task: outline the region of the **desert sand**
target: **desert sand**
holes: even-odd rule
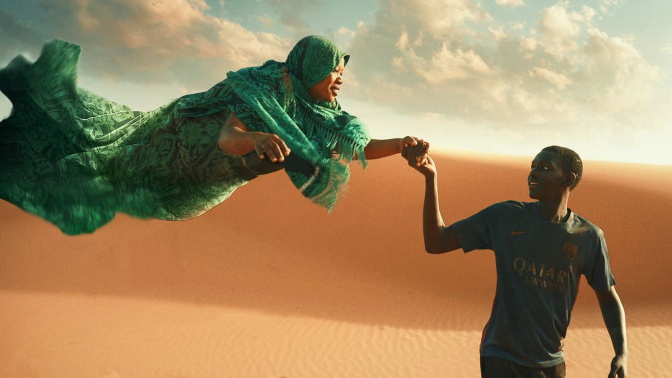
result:
[[[421,231],[423,178],[397,157],[373,161],[365,171],[354,164],[349,190],[331,214],[303,199],[282,172],[263,177],[239,189],[231,198],[199,218],[182,222],[144,221],[121,215],[93,234],[74,237],[63,235],[57,228],[0,200],[0,377],[479,377],[478,348],[481,330],[487,320],[494,291],[494,259],[491,251],[430,255],[424,252]],[[570,208],[601,226],[607,237],[616,284],[627,314],[631,377],[672,377],[672,279],[670,275],[672,235],[667,217],[672,211],[672,168],[586,161],[583,181],[570,198]],[[436,151],[442,212],[446,224],[461,219],[499,200],[527,200],[526,179],[530,158]],[[568,377],[606,377],[613,351],[593,292],[584,280],[565,343]]]

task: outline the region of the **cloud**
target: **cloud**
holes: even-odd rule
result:
[[[258,65],[269,59],[284,60],[291,46],[289,41],[268,33],[253,32],[230,20],[209,15],[207,4],[202,0],[67,0],[57,3],[44,3],[43,11],[49,15],[49,29],[58,31],[58,35],[51,35],[47,38],[62,38],[82,45],[83,49],[80,66],[83,71],[134,82],[188,82],[196,89],[211,85],[222,79],[227,71],[253,65]]]
[[[320,5],[324,3],[324,0],[265,0],[276,12],[280,20],[281,24],[287,27],[293,35],[294,39],[298,39],[306,35],[313,34],[308,25],[303,19],[303,17],[306,12],[318,10]]]
[[[503,30],[501,26],[497,28],[495,28],[491,26],[492,27],[488,27],[489,32],[493,35],[494,39],[498,42],[507,37],[507,33]]]
[[[392,58],[392,66],[395,71],[400,72],[407,71],[423,80],[430,85],[438,85],[457,80],[463,80],[489,74],[491,70],[481,57],[472,50],[464,51],[460,48],[452,50],[447,42],[442,43],[440,47],[427,59],[417,53],[415,49],[422,49],[424,43],[422,37],[411,41],[407,32],[403,31],[395,45],[401,55]]]
[[[0,45],[0,58],[11,59],[12,50],[22,49],[25,46],[34,46],[36,51],[43,42],[32,29],[34,25],[21,22],[11,15],[0,9],[0,39],[2,42]]]
[[[353,38],[351,37],[355,37],[356,33],[355,31],[349,29],[344,27],[340,27],[337,32],[339,35],[343,35]]]
[[[257,19],[259,23],[267,27],[269,27],[273,26],[274,22],[273,18],[269,16],[258,16]]]
[[[599,0],[598,3],[599,8],[603,13],[607,13],[610,9],[616,6],[621,4],[624,0]]]
[[[630,40],[619,37],[613,37],[597,29],[590,29],[583,52],[587,60],[587,64],[575,75],[582,80],[590,104],[594,106],[596,110],[612,114],[637,113],[643,109],[649,109],[654,91],[657,85],[663,78],[661,70],[653,64],[647,62]]]
[[[406,20],[420,27],[435,38],[456,38],[462,34],[464,25],[469,22],[474,22],[478,23],[491,20],[491,16],[477,3],[470,0],[389,0],[380,2],[380,14],[388,16],[393,20],[402,23]]]
[[[535,55],[531,54],[537,49],[538,43],[536,38],[532,37],[523,37],[519,39],[519,52],[523,53],[524,58],[529,59]]]
[[[431,17],[445,17],[440,11],[446,2],[433,2],[434,10],[427,5],[420,11],[414,2],[405,3],[389,0],[381,3],[381,9],[374,24],[361,29],[354,43],[353,61],[360,61],[357,66],[357,76],[360,87],[359,95],[379,103],[394,106],[400,111],[447,114],[453,117],[464,117],[474,121],[507,125],[541,121],[556,116],[565,119],[573,114],[567,101],[554,92],[565,87],[573,80],[564,74],[564,67],[551,67],[541,61],[548,60],[547,52],[538,50],[542,43],[532,28],[528,34],[518,32],[511,35],[487,14],[467,2],[453,2],[452,5],[461,4],[463,14],[474,12],[480,15],[467,22],[465,17],[448,22],[432,21]],[[439,24],[452,26],[437,32]],[[451,27],[460,24],[459,28]]]
[[[504,131],[517,133],[530,140],[537,138],[550,143],[574,137],[605,138],[604,143],[624,143],[639,125],[661,129],[670,123],[658,114],[670,114],[663,107],[671,102],[663,92],[661,101],[655,100],[663,77],[660,69],[646,60],[638,51],[633,39],[610,35],[592,26],[597,12],[590,7],[572,7],[569,2],[561,2],[540,11],[536,27],[514,29],[514,25],[506,27],[486,14],[471,19],[461,18],[439,22],[446,15],[440,13],[446,2],[434,1],[421,6],[414,2],[382,1],[375,22],[360,27],[351,50],[352,74],[358,90],[347,95],[421,119],[428,113],[456,124],[466,124],[490,130],[492,135],[507,135]],[[453,7],[460,3],[464,14],[480,9],[464,2],[452,2]],[[591,131],[586,135],[587,124]],[[352,84],[346,81],[345,88]]]
[[[672,43],[663,48],[659,51],[663,54],[666,55],[672,55]]]
[[[487,72],[487,64],[475,49],[460,47],[463,40],[473,34],[473,30],[465,25],[473,23],[482,24],[491,19],[490,15],[477,4],[468,0],[413,0],[409,1],[387,0],[381,1],[374,25],[361,25],[351,50],[353,57],[352,64],[357,66],[358,75],[363,82],[370,81],[378,83],[381,75],[394,74],[387,80],[395,83],[417,89],[418,82],[436,84],[457,79],[466,79],[478,72]],[[366,92],[373,97],[380,97],[372,88]]]
[[[578,48],[578,40],[581,34],[582,26],[589,25],[595,15],[595,11],[591,8],[583,6],[581,13],[568,11],[569,2],[560,2],[555,5],[545,10],[542,14],[540,25],[541,44],[544,50],[559,60],[564,59],[570,54],[574,53]]]
[[[523,6],[524,4],[525,3],[521,0],[496,0],[496,3],[499,5],[503,6],[514,7]]]
[[[491,70],[481,57],[473,51],[462,51],[460,48],[453,52],[449,48],[445,43],[440,50],[436,52],[428,62],[424,63],[419,67],[414,67],[418,74],[426,80],[428,84],[435,85],[445,84],[445,83],[456,80],[462,80],[480,76],[486,76],[490,74]]]
[[[517,22],[513,22],[511,27],[512,27],[513,30],[522,30],[525,28],[525,24],[524,23],[520,21],[515,21]]]
[[[561,90],[566,88],[572,81],[565,75],[561,73],[555,72],[546,68],[540,67],[535,67],[529,71],[529,76],[543,79],[551,83]]]

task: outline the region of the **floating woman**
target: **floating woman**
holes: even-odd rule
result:
[[[357,118],[342,110],[336,99],[349,56],[324,37],[310,36],[300,40],[289,53],[286,62],[268,61],[262,65],[227,73],[227,78],[205,92],[186,95],[150,112],[135,111],[76,86],[77,68],[80,46],[57,39],[47,43],[34,64],[19,55],[0,71],[0,89],[13,103],[11,115],[0,123],[0,197],[56,225],[66,234],[90,233],[112,220],[118,211],[143,219],[184,220],[199,216],[228,198],[235,189],[260,175],[284,169],[298,190],[311,201],[331,210],[349,176],[348,163],[353,160],[376,159],[400,153],[404,144],[425,143],[413,137],[384,140],[371,139],[365,125]]]

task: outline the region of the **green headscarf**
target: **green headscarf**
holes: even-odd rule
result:
[[[342,110],[338,102],[315,101],[308,95],[308,88],[321,81],[338,66],[343,57],[347,63],[349,57],[328,39],[317,36],[308,36],[299,41],[290,52],[286,62],[267,61],[263,66],[246,68],[235,72],[229,72],[226,79],[204,93],[184,97],[178,109],[178,116],[199,116],[213,113],[224,105],[240,119],[250,130],[276,134],[283,140],[292,151],[285,165],[287,173],[296,187],[310,200],[331,210],[337,201],[339,193],[350,177],[347,163],[356,157],[365,165],[364,148],[370,140],[367,128],[359,119]]]

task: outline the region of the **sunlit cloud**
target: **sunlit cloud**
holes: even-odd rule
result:
[[[588,64],[581,73],[584,85],[591,89],[590,103],[596,105],[596,109],[614,114],[635,111],[643,106],[648,108],[655,88],[662,78],[662,74],[659,68],[647,62],[638,50],[632,45],[632,41],[619,37],[613,37],[597,29],[588,29],[588,37],[583,51],[588,59]]]
[[[599,0],[598,2],[600,11],[604,12],[602,13],[607,13],[610,9],[624,2],[622,1],[624,0]]]
[[[537,77],[545,80],[553,84],[559,89],[566,89],[567,85],[571,84],[571,80],[565,75],[561,73],[555,72],[546,68],[540,67],[534,67],[529,73],[530,77]]]
[[[489,31],[497,42],[498,42],[507,37],[506,33],[501,26],[497,28],[491,26],[487,28]]]
[[[569,2],[559,2],[541,12],[537,26],[528,29],[521,27],[515,33],[507,34],[498,22],[486,16],[462,22],[459,31],[446,26],[440,33],[434,25],[450,25],[433,21],[429,14],[438,14],[444,2],[427,3],[421,11],[413,4],[390,0],[383,2],[377,21],[361,29],[354,43],[353,57],[362,62],[358,67],[358,90],[355,95],[366,101],[394,108],[396,112],[427,119],[427,114],[432,114],[431,119],[442,119],[451,124],[470,124],[473,129],[486,127],[492,135],[518,135],[525,140],[561,141],[570,138],[600,138],[602,144],[626,144],[634,129],[649,121],[651,129],[662,130],[670,125],[663,117],[665,103],[655,100],[654,95],[663,77],[659,68],[648,62],[635,47],[632,39],[610,35],[594,26],[596,11],[588,7],[573,8]],[[465,35],[479,35],[479,40],[464,38]]]
[[[281,24],[288,28],[294,39],[299,40],[302,36],[313,34],[304,18],[306,12],[318,10],[323,0],[265,0],[276,12],[279,17]]]
[[[524,55],[522,55],[525,59],[529,59],[533,57],[533,53],[537,48],[538,43],[536,38],[532,37],[523,37],[519,39],[519,47],[518,51]]]
[[[352,37],[356,36],[356,32],[352,30],[348,29],[344,27],[342,27],[337,30],[338,34],[347,36]]]
[[[539,27],[541,40],[541,44],[544,50],[559,60],[567,58],[579,48],[578,41],[581,31],[582,25],[589,25],[596,12],[588,7],[584,6],[581,12],[574,12],[568,11],[569,2],[560,2],[555,5],[547,9],[543,12]]]
[[[525,3],[521,0],[496,0],[496,2],[498,5],[510,7],[517,7],[525,5],[523,4]]]
[[[112,2],[104,0],[68,0],[63,4],[47,6],[52,14],[59,15],[51,19],[53,29],[59,31],[58,37],[83,45],[82,66],[101,75],[139,82],[188,81],[199,87],[220,81],[226,71],[252,65],[258,65],[270,58],[284,60],[291,41],[268,33],[250,31],[239,24],[226,19],[213,17],[207,13],[208,5],[201,0],[119,0]]]
[[[523,22],[518,21],[513,23],[512,24],[511,26],[512,30],[516,30],[516,31],[525,29],[525,23]]]
[[[435,38],[451,39],[461,36],[464,31],[470,31],[462,27],[468,22],[484,22],[492,19],[489,13],[477,3],[470,0],[390,0],[380,2],[381,10],[379,15],[392,16],[393,20],[401,22],[406,19],[412,23],[416,23],[426,32]]]
[[[267,27],[270,27],[274,25],[274,19],[268,16],[260,16],[256,18],[259,22],[261,24]]]
[[[473,51],[462,51],[460,48],[455,51],[451,51],[447,44],[444,44],[439,51],[434,54],[429,62],[420,67],[416,67],[417,73],[426,80],[428,84],[435,85],[444,84],[451,81],[486,76],[490,74],[491,70],[481,57]]]
[[[672,43],[668,45],[660,50],[661,53],[665,55],[672,55]]]

